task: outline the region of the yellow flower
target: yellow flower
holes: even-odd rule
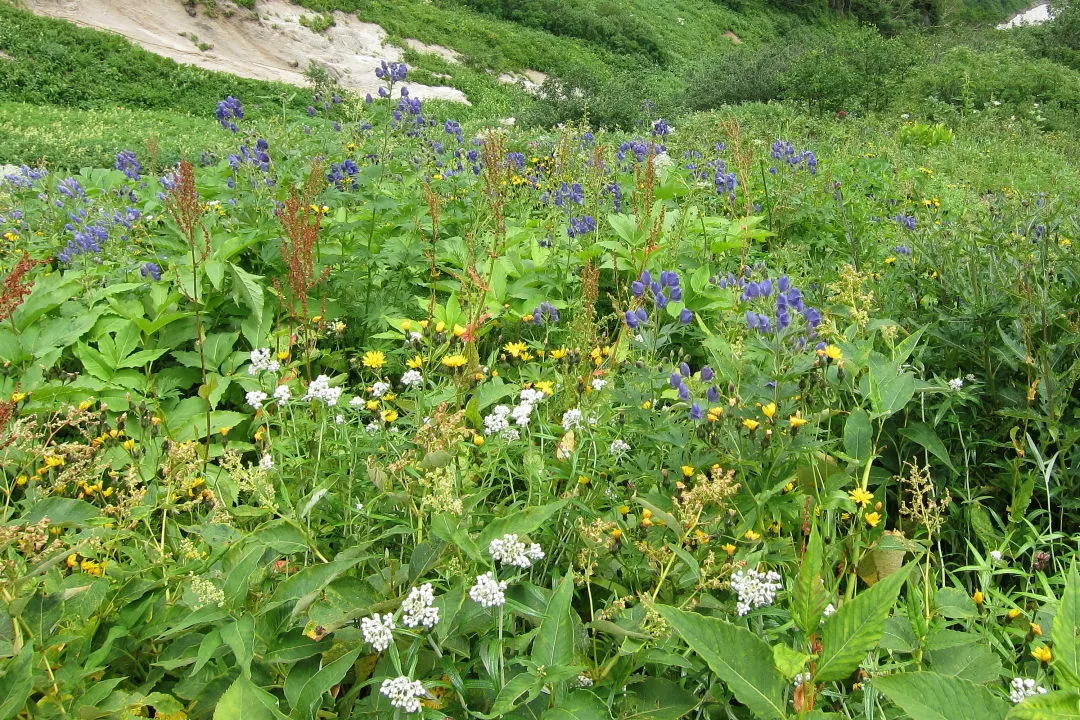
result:
[[[126,450],[130,451],[134,449],[135,445],[135,441],[132,439],[128,439],[122,443],[122,447]]]
[[[412,327],[412,323],[411,319],[403,319],[399,325],[399,327],[402,331],[406,332],[410,331],[411,327]]]
[[[509,342],[502,348],[514,358],[520,358],[523,352],[527,351],[527,347],[526,343],[518,341],[519,342]]]
[[[1030,624],[1030,631],[1032,635],[1037,636],[1042,636],[1043,633],[1041,627],[1038,623],[1032,622]]]
[[[521,315],[520,321],[523,323],[531,323],[533,319],[533,317],[531,314]]]
[[[1052,658],[1051,650],[1046,645],[1042,645],[1031,650],[1031,656],[1042,663],[1049,663]]]
[[[553,382],[546,380],[544,381],[539,381],[534,384],[534,387],[544,393],[545,396],[551,396],[553,393]]]
[[[1022,612],[1017,608],[1010,608],[1006,614],[1006,615],[1009,620],[1013,620],[1017,618]]]
[[[647,400],[642,403],[641,408],[645,410],[650,410],[652,406],[652,402],[648,400]]]
[[[317,324],[321,322],[322,321],[322,317],[321,315],[317,315],[312,317],[311,321],[313,324]]]
[[[85,411],[89,409],[92,405],[92,400],[88,399],[79,403],[78,408],[81,411]]]
[[[618,507],[617,512],[624,516],[629,514],[630,510],[629,506],[625,505]]]
[[[550,351],[550,355],[552,359],[556,360],[560,360],[566,357],[568,353],[568,351],[565,347],[561,347]]]
[[[365,352],[362,358],[362,365],[367,368],[374,369],[380,369],[385,365],[386,361],[385,354],[381,351],[374,350]]]
[[[289,357],[289,350],[283,350],[276,353],[278,361],[286,361]]]
[[[777,411],[777,407],[775,403],[771,402],[761,407],[762,411],[766,418],[771,421],[775,415]]]
[[[866,523],[869,527],[873,528],[877,527],[880,523],[881,517],[880,513],[876,512],[872,512],[865,515],[864,519]]]
[[[453,325],[453,335],[458,338],[462,337],[465,332],[465,328],[458,324]]]
[[[592,481],[589,477],[582,475],[578,477],[578,483],[582,485],[587,485]]]
[[[828,345],[824,351],[826,357],[830,360],[839,360],[843,358],[842,351],[837,346],[833,345]]]
[[[849,497],[855,504],[861,507],[866,507],[874,498],[873,494],[867,490],[860,488],[856,488],[855,490],[849,491]]]
[[[789,423],[792,430],[797,430],[808,422],[806,419],[801,417],[800,411],[793,415],[789,417]]]
[[[728,556],[733,556],[737,549],[736,546],[730,543],[724,544],[722,548]]]
[[[744,539],[751,541],[756,541],[760,539],[761,535],[755,531],[749,528],[744,534]]]
[[[439,321],[436,323],[435,330],[438,333],[442,333],[446,330],[446,325],[444,321]]]
[[[365,408],[370,411],[374,411],[374,410],[378,409],[380,402],[378,399],[371,399],[365,402]]]
[[[223,427],[219,430],[219,434],[223,437],[225,437],[228,435],[232,428],[230,427]]]
[[[720,407],[713,407],[708,410],[707,415],[707,422],[718,422],[721,418],[723,414],[723,409]]]
[[[981,606],[984,601],[984,596],[982,592],[978,589],[972,594],[972,599],[976,605]]]
[[[884,263],[888,265],[894,264],[896,261],[896,257],[894,256],[890,256],[890,257],[885,258]]]
[[[475,446],[480,447],[484,445],[485,441],[484,436],[477,434],[473,436],[472,441]]]
[[[742,425],[752,432],[758,428],[760,424],[759,421],[752,419],[748,418],[743,420]]]
[[[450,355],[442,358],[442,364],[450,368],[459,368],[463,366],[468,362],[465,356],[460,354],[456,354],[454,355]]]
[[[690,465],[685,465],[680,468],[683,475],[688,478],[693,476],[695,473],[695,468]]]
[[[66,566],[69,568],[73,568],[78,562],[77,555],[73,553],[66,557]]]
[[[17,476],[15,481],[17,486],[25,486],[28,482],[28,476],[24,475]]]
[[[416,354],[406,362],[407,367],[411,369],[418,369],[422,367],[423,363],[423,358],[420,354]]]
[[[44,464],[50,468],[59,467],[65,464],[64,457],[47,455],[43,457]]]
[[[22,392],[16,392],[11,395],[10,400],[11,403],[19,403],[27,397],[27,394]]]
[[[610,536],[614,539],[619,540],[622,535],[622,530],[618,528],[610,530]]]
[[[392,423],[397,420],[399,416],[397,411],[392,409],[382,411],[381,416],[382,420],[388,423]]]

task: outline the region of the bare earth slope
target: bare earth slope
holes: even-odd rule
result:
[[[116,32],[147,50],[183,63],[254,79],[276,81],[297,85],[306,85],[304,71],[311,61],[321,64],[338,77],[340,85],[365,93],[377,91],[380,82],[373,73],[380,60],[399,61],[402,53],[398,48],[384,44],[387,35],[378,25],[362,22],[352,15],[335,13],[335,26],[322,33],[316,33],[299,24],[303,10],[283,0],[259,0],[255,12],[238,8],[231,18],[219,13],[217,17],[189,16],[179,0],[23,0],[26,7],[37,14],[64,19],[89,27]],[[463,93],[453,88],[409,84],[410,93],[421,98],[468,102]],[[201,52],[191,36],[214,47]]]

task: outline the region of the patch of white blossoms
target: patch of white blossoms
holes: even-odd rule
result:
[[[376,652],[381,652],[387,649],[393,641],[393,632],[395,625],[392,614],[381,615],[377,614],[370,617],[366,617],[361,620],[361,632],[364,640],[371,645]]]
[[[376,398],[380,398],[387,394],[391,388],[391,384],[380,381],[373,384],[371,390],[371,394]]]
[[[280,403],[287,402],[291,397],[291,389],[286,385],[278,385],[273,392],[273,397]]]
[[[272,457],[269,453],[265,453],[261,458],[259,464],[260,468],[265,471],[271,471],[274,467],[274,462]]]
[[[342,393],[341,387],[332,387],[329,383],[329,378],[325,375],[320,375],[309,384],[307,392],[302,399],[306,401],[310,401],[319,400],[332,407],[336,405]]]
[[[528,546],[519,540],[518,534],[510,533],[491,541],[489,548],[489,553],[495,561],[507,565],[512,565],[523,569],[531,567],[532,563],[541,560],[545,555],[539,544],[533,543]]]
[[[413,587],[401,606],[403,612],[402,619],[403,625],[410,628],[421,626],[428,630],[432,628],[439,622],[439,609],[433,606],[434,598],[433,589],[431,583],[427,583],[418,587]]]
[[[261,409],[269,396],[264,392],[260,390],[253,390],[246,393],[246,402],[253,408],[257,410]]]
[[[261,348],[250,351],[250,363],[248,370],[248,375],[257,375],[263,372],[277,372],[280,368],[280,363],[272,357],[272,351],[268,348]]]
[[[566,431],[580,427],[583,420],[583,415],[580,409],[575,408],[565,412],[562,417],[562,428]]]
[[[499,435],[505,439],[510,441],[517,440],[520,436],[519,431],[514,428],[510,427],[509,418],[512,409],[505,405],[498,405],[493,408],[491,413],[484,418],[485,435]]]
[[[508,586],[508,582],[497,580],[494,573],[490,571],[481,575],[477,576],[475,585],[470,589],[469,594],[471,599],[486,608],[501,606],[505,603],[505,591]]]
[[[1014,704],[1018,704],[1028,697],[1040,694],[1045,694],[1048,692],[1046,688],[1037,685],[1033,679],[1016,677],[1011,681],[1010,690],[1010,699]]]
[[[964,378],[957,377],[948,381],[948,385],[951,391],[958,391],[962,389],[964,385]]]
[[[631,447],[629,444],[621,439],[616,439],[609,445],[609,454],[616,459],[621,457],[630,451]]]
[[[419,698],[426,694],[423,685],[420,681],[414,681],[406,676],[401,676],[391,679],[385,679],[380,687],[380,693],[389,699],[390,704],[394,707],[410,713],[419,712],[421,708]]]
[[[737,611],[739,616],[743,616],[749,613],[751,609],[768,606],[772,604],[778,591],[782,588],[781,576],[774,571],[762,572],[752,569],[743,569],[732,574],[730,584],[732,589],[738,593]]]
[[[409,388],[422,386],[423,382],[423,377],[420,371],[413,369],[414,370],[409,370],[402,375],[401,380],[402,385]]]
[[[607,380],[596,378],[591,381],[591,386],[593,390],[598,392],[602,390],[607,384]]]

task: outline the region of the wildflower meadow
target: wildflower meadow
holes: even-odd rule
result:
[[[258,97],[228,96],[201,111],[214,126],[205,148],[178,163],[160,161],[156,141],[118,151],[113,165],[70,172],[28,164],[0,179],[0,718],[403,718],[710,720],[994,720],[1080,717],[1080,302],[1080,195],[1076,169],[979,142],[983,128],[1007,146],[1033,120],[1000,114],[954,124],[904,118],[865,134],[845,116],[821,123],[772,107],[663,120],[644,108],[633,131],[608,132],[577,121],[546,131],[454,118],[451,105],[427,105],[409,93],[409,68],[395,61],[378,67],[379,93],[320,92],[303,114],[250,116]]]

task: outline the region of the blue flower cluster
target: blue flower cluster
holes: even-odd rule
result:
[[[555,206],[560,207],[569,202],[579,205],[584,204],[584,195],[582,187],[579,183],[575,183],[569,184],[564,181],[555,192],[553,202]],[[546,192],[542,201],[546,199]]]
[[[613,200],[614,213],[620,213],[622,209],[623,197],[622,189],[620,184],[617,180],[603,188],[603,192],[611,195]]]
[[[85,192],[76,178],[72,177],[68,177],[59,181],[57,185],[57,191],[62,195],[70,199],[74,199],[78,200],[87,198]]]
[[[662,144],[656,144],[640,138],[623,142],[617,150],[616,154],[619,161],[624,163],[628,154],[632,154],[639,163],[644,162],[651,155],[666,152],[666,147]]]
[[[691,420],[697,421],[703,419],[704,415],[703,409],[698,402],[692,400],[692,394],[686,383],[686,379],[691,378],[693,374],[688,364],[684,362],[679,365],[677,370],[672,372],[669,378],[669,383],[672,388],[677,390],[678,396],[683,402],[692,402],[690,409],[689,414]],[[714,370],[707,365],[702,367],[699,373],[699,379],[703,382],[708,383],[712,381],[715,375]],[[709,385],[706,391],[706,397],[709,403],[716,404],[719,400],[719,390],[713,385]]]
[[[2,179],[4,182],[18,188],[30,188],[34,182],[47,176],[48,172],[43,168],[37,170],[24,165],[19,168],[18,173],[12,173],[5,175]]]
[[[534,309],[532,315],[534,325],[542,325],[546,319],[552,323],[558,323],[560,318],[558,311],[550,302],[545,301]]]
[[[916,228],[916,218],[905,214],[901,212],[894,217],[892,219],[903,226],[910,231],[914,231]]]
[[[157,264],[152,262],[146,262],[141,266],[140,271],[141,276],[145,278],[147,277],[151,277],[156,281],[161,279],[162,273],[161,267]]]
[[[657,281],[648,270],[643,270],[638,280],[631,283],[631,291],[635,298],[644,298],[648,293],[657,309],[664,309],[670,301],[681,302],[683,295],[679,275],[674,271],[662,270]],[[626,311],[624,318],[627,324],[631,329],[635,329],[643,323],[647,322],[648,316],[643,308],[636,311]],[[693,313],[687,308],[683,308],[680,312],[679,319],[682,324],[689,324],[693,319]]]
[[[385,81],[392,83],[405,81],[408,69],[405,63],[396,62],[388,63],[384,59],[375,70],[376,77]]]
[[[778,162],[783,162],[794,171],[804,168],[812,175],[816,175],[817,169],[817,160],[815,154],[810,150],[797,151],[791,142],[778,139],[773,144],[771,150],[771,157]],[[777,174],[777,169],[775,165],[768,170],[772,174]]]
[[[748,328],[764,333],[772,331],[781,332],[785,331],[791,326],[794,313],[802,317],[805,322],[809,337],[813,337],[822,319],[820,312],[815,308],[806,305],[802,292],[799,288],[794,286],[786,275],[779,277],[774,283],[769,277],[756,282],[748,280],[751,268],[744,268],[744,273],[737,278],[730,273],[716,282],[721,289],[732,288],[741,289],[740,300],[746,302],[775,297],[773,317],[750,309],[746,310],[746,323]],[[806,345],[806,337],[799,339],[798,344],[800,348]]]
[[[459,123],[453,120],[447,119],[444,124],[444,131],[448,134],[454,135],[458,143],[463,143],[463,132]]]
[[[666,138],[670,133],[672,129],[671,127],[664,119],[660,118],[655,121],[652,125],[652,129],[653,135],[662,138]]]
[[[104,224],[88,221],[88,215],[85,209],[81,208],[69,214],[70,223],[65,224],[64,229],[71,234],[72,238],[58,255],[60,262],[67,264],[71,262],[73,258],[86,253],[97,254],[101,252],[103,243],[107,241],[109,236],[108,229]]]
[[[355,177],[359,172],[359,168],[355,162],[349,158],[340,163],[332,163],[327,176],[328,181],[340,190],[354,190],[358,187]]]
[[[119,170],[127,177],[132,180],[137,181],[141,179],[141,166],[134,152],[129,150],[122,150],[116,155],[115,164],[115,169]]]
[[[571,217],[567,231],[570,238],[591,233],[596,230],[596,223],[594,217],[586,215],[579,217]]]
[[[238,132],[238,127],[235,121],[244,119],[244,114],[241,102],[237,99],[231,96],[227,96],[226,99],[219,101],[215,112],[215,116],[222,127],[233,132]]]

